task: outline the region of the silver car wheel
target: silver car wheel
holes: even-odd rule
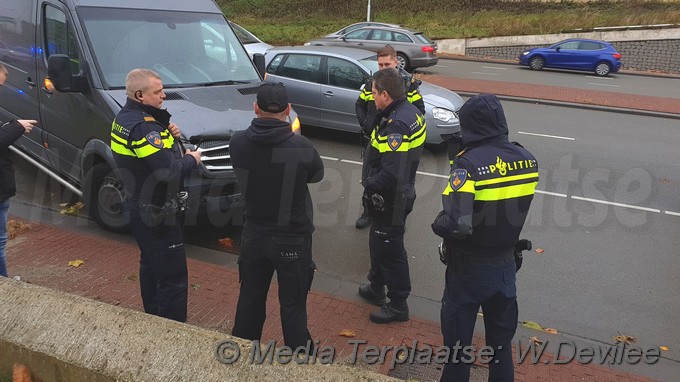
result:
[[[408,59],[404,56],[401,54],[397,54],[397,66],[400,70],[401,69],[407,70],[408,66]]]
[[[532,57],[529,63],[530,68],[534,70],[542,70],[544,66],[544,59],[541,57]]]

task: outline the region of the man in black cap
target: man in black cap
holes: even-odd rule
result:
[[[232,332],[234,336],[252,340],[260,340],[265,319],[266,300],[273,272],[277,272],[281,318],[285,345],[293,349],[306,346],[313,347],[311,336],[307,328],[306,298],[311,285],[315,268],[311,253],[313,225],[313,207],[307,184],[318,182],[323,178],[324,170],[320,156],[309,140],[302,136],[294,134],[287,120],[291,110],[285,88],[282,84],[264,83],[257,91],[257,101],[254,106],[256,116],[247,130],[234,134],[230,144],[232,162],[236,173],[238,185],[245,199],[245,220],[241,244],[241,254],[238,261],[241,286],[234,326]]]

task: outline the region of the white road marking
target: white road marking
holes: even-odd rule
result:
[[[661,213],[662,212],[658,209],[649,208],[626,204],[606,201],[595,199],[576,196],[571,196],[572,199],[592,202],[595,203],[605,204],[610,205],[641,210],[649,212]]]
[[[449,68],[449,66],[441,65],[437,64],[439,65],[435,65],[438,67],[447,68]]]
[[[663,214],[664,213],[668,215],[680,217],[680,213],[671,211],[662,211],[658,209],[639,206],[602,200],[576,196],[570,196],[565,194],[546,191],[536,189],[534,193],[540,194],[577,200],[608,205],[625,208],[635,209],[650,212]],[[363,165],[363,163],[357,161],[321,156],[322,159],[330,160],[359,165]],[[416,171],[418,175],[428,176],[445,179],[448,179],[449,175],[442,175],[420,171]]]
[[[566,140],[570,140],[574,141],[575,139],[576,138],[558,136],[541,134],[518,131],[518,134],[530,135],[535,136],[553,138]]]
[[[589,76],[585,76],[585,78],[591,78],[601,80],[614,80],[614,78],[608,77],[603,77]]]
[[[535,190],[535,193],[549,195],[559,197],[567,198],[569,196],[565,194],[551,192],[539,190]]]
[[[447,175],[443,175],[430,173],[419,171],[417,171],[417,175],[418,174],[426,176],[438,177],[439,178],[447,179],[450,177]]]
[[[587,83],[590,85],[602,86],[613,87],[621,87],[618,85],[603,84],[595,83]]]
[[[482,68],[486,69],[499,70],[507,70],[507,68],[498,67],[494,67],[484,66]]]
[[[498,76],[501,74],[497,73],[492,73],[476,72],[471,72],[472,74],[489,75],[494,76]]]
[[[363,165],[363,162],[356,161],[343,159],[340,159],[341,162],[350,163],[352,164]]]

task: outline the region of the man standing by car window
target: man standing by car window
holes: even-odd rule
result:
[[[188,277],[180,214],[184,200],[178,194],[182,186],[182,179],[201,162],[200,152],[194,151],[182,152],[175,140],[180,135],[179,128],[169,120],[171,116],[165,109],[161,109],[165,96],[161,79],[157,73],[147,69],[134,69],[128,73],[126,80],[127,101],[112,123],[111,148],[128,197],[126,207],[130,215],[130,227],[141,251],[139,276],[141,293],[145,312],[185,323],[187,316]]]
[[[362,88],[359,97],[356,102],[355,109],[357,118],[361,127],[361,138],[362,154],[363,154],[370,139],[372,131],[375,127],[376,106],[373,98],[372,89],[372,81],[370,78]],[[410,74],[402,69],[397,69],[402,77],[406,94],[406,99],[412,104],[417,107],[421,114],[425,115],[425,105],[422,97],[419,91],[421,81],[416,79]],[[388,68],[397,68],[398,65],[397,54],[392,46],[388,45],[377,51],[378,66],[380,70]],[[370,226],[371,220],[364,207],[362,214],[357,220],[355,226],[360,229]],[[367,175],[362,172],[362,180]]]
[[[314,346],[307,325],[306,299],[312,282],[315,266],[312,260],[313,207],[308,185],[323,180],[324,168],[320,156],[309,140],[302,136],[293,133],[291,125],[287,121],[291,109],[285,87],[279,83],[265,83],[259,87],[254,108],[256,116],[248,129],[235,133],[230,143],[231,156],[239,187],[245,199],[245,216],[239,261],[240,292],[232,335],[251,340],[260,340],[266,315],[266,300],[274,270],[279,284],[280,315],[285,345],[293,349],[304,347],[311,352]]]
[[[402,77],[396,69],[388,68],[377,72],[373,77],[372,89],[374,102],[378,112],[375,119],[376,125],[371,134],[371,139],[365,155],[362,170],[366,175],[362,182],[365,190],[363,200],[372,219],[369,237],[369,247],[371,266],[368,276],[370,284],[359,287],[359,294],[376,305],[380,305],[381,309],[370,314],[371,321],[378,323],[387,323],[395,321],[405,321],[409,319],[409,312],[406,300],[410,293],[411,287],[407,254],[403,244],[404,228],[407,214],[412,210],[416,195],[413,185],[426,137],[426,126],[424,118],[419,109],[407,101]],[[386,296],[391,300],[386,303]]]
[[[10,157],[9,146],[18,139],[25,133],[29,133],[37,122],[36,120],[14,120],[6,123],[0,122],[0,276],[8,277],[6,265],[6,260],[5,251],[7,240],[7,224],[8,212],[10,204],[9,198],[15,195],[16,191],[13,162]],[[8,72],[4,65],[0,64],[0,87],[7,80]]]
[[[463,150],[455,157],[448,183],[442,197],[443,208],[432,225],[433,232],[443,238],[442,261],[447,265],[441,311],[441,325],[445,347],[459,346],[463,348],[470,346],[478,312],[481,305],[486,333],[486,345],[494,349],[493,359],[489,363],[489,381],[514,381],[514,371],[511,342],[517,328],[518,312],[516,293],[516,273],[519,264],[515,264],[515,251],[520,233],[525,222],[538,180],[537,161],[531,153],[518,144],[508,140],[508,127],[502,106],[496,95],[483,94],[470,98],[459,111]],[[463,356],[447,360],[440,381],[468,381],[472,360]]]

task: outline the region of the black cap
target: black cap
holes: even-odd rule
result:
[[[271,113],[280,113],[287,109],[289,103],[285,87],[282,83],[264,83],[259,86],[257,93],[257,106],[263,111]]]

